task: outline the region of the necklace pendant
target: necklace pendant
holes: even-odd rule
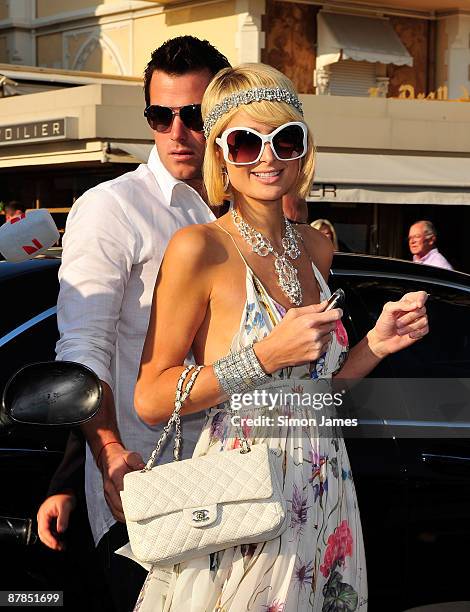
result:
[[[296,268],[284,257],[280,257],[275,260],[275,268],[278,278],[278,284],[282,291],[288,298],[291,303],[297,306],[302,305],[302,291],[300,283],[298,279],[298,273]]]
[[[287,256],[292,259],[298,258],[301,254],[297,240],[301,237],[284,216],[285,234],[280,241],[283,249],[282,254],[277,253],[274,249],[270,241],[259,232],[246,223],[240,215],[233,208],[231,212],[234,223],[243,239],[251,246],[253,252],[263,257],[273,253],[275,270],[278,277],[278,284],[282,291],[288,298],[291,303],[297,306],[302,305],[302,289],[297,274],[297,269],[288,261]]]

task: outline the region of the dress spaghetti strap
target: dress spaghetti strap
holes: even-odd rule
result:
[[[331,292],[330,291],[327,282],[323,277],[319,270],[312,259],[308,250],[305,246],[305,243],[302,235],[298,232],[297,232],[304,246],[306,254],[311,264],[315,277],[317,283],[320,291],[320,298],[322,294],[328,298]]]
[[[226,229],[221,226],[216,222],[215,221],[215,225],[216,225],[224,232],[229,236],[243,261],[246,267],[250,270],[252,270],[251,269],[246,260],[235,241],[233,237]]]

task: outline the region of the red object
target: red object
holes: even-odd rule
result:
[[[348,345],[348,337],[347,332],[341,320],[337,320],[336,323],[335,333],[338,343],[343,347]]]
[[[25,213],[21,213],[21,214],[14,217],[9,220],[10,223],[12,224],[17,222],[26,217],[26,215]]]
[[[43,247],[43,246],[39,241],[38,239],[34,238],[31,242],[36,246],[24,245],[23,244],[22,249],[29,255],[33,254]]]
[[[122,446],[123,446],[122,443],[116,440],[114,440],[106,443],[102,446],[98,454],[96,461],[97,466],[100,467],[99,462],[101,455],[106,446],[113,444],[118,444]]]
[[[338,565],[343,565],[345,561],[345,556],[352,556],[353,542],[352,534],[347,521],[343,520],[340,524],[329,537],[327,543],[327,548],[325,552],[323,563],[320,567],[320,571],[326,579],[332,570]]]

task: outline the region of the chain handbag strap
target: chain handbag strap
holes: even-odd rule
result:
[[[144,472],[151,470],[161,453],[161,449],[174,426],[175,428],[175,438],[173,451],[174,461],[180,461],[182,437],[180,412],[185,400],[188,398],[197,377],[204,366],[199,366],[189,365],[184,369],[179,378],[176,388],[174,409],[146,465],[141,471]],[[243,433],[241,426],[237,425],[236,428],[238,437],[240,441],[240,453],[244,454],[251,451],[250,445]],[[194,370],[183,392],[182,389],[187,376],[193,370]],[[233,415],[232,407],[229,407],[229,413]]]
[[[164,428],[160,437],[145,467],[142,472],[150,471],[161,453],[161,449],[174,427],[176,431],[173,451],[174,461],[178,461],[180,457],[181,441],[181,428],[180,411],[184,401],[188,396],[197,376],[203,367],[198,365],[197,369],[194,365],[189,365],[183,371],[180,376],[176,387],[174,408],[173,412]],[[194,371],[183,393],[182,392],[182,387],[187,376],[193,369]]]

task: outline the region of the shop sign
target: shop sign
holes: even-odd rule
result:
[[[55,140],[63,140],[69,137],[67,133],[67,123],[65,118],[61,118],[21,124],[7,125],[0,125],[0,145],[21,144],[32,142]]]
[[[334,184],[314,184],[310,192],[309,196],[311,199],[336,198],[337,196],[337,186]]]
[[[460,85],[463,95],[459,98],[449,100],[448,91],[448,86],[440,86],[437,91],[433,91],[426,95],[422,93],[415,94],[415,89],[412,85],[406,84],[399,87],[399,98],[404,99],[421,99],[445,101],[453,101],[470,102],[470,93],[467,87]]]
[[[410,99],[448,101],[470,102],[470,94],[469,90],[466,86],[460,85],[463,95],[459,98],[453,99],[449,99],[448,88],[447,86],[441,86],[435,91],[430,92],[429,94],[420,93],[416,94],[415,87],[410,84],[404,84],[399,87],[399,92],[398,99]],[[379,97],[379,88],[370,88],[369,91],[370,97]]]

